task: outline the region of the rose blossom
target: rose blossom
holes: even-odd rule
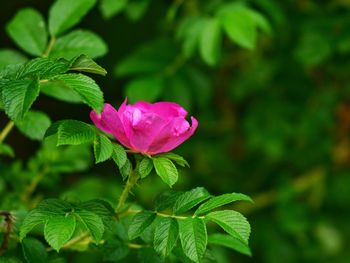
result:
[[[95,125],[101,130],[112,135],[122,144],[126,147],[134,151],[152,155],[170,151],[177,147],[191,136],[195,131],[198,125],[198,121],[191,116],[192,128],[185,118],[187,115],[187,111],[177,104],[172,102],[163,102],[151,103],[140,101],[132,105],[127,105],[126,99],[118,110],[118,111],[109,104],[106,103],[101,114],[92,111],[90,116]]]

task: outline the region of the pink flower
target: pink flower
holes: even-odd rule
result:
[[[91,112],[90,116],[95,125],[101,130],[112,135],[122,144],[126,147],[136,152],[146,153],[152,155],[170,151],[177,147],[190,137],[195,131],[198,125],[198,121],[191,116],[192,128],[185,118],[187,114],[186,110],[177,104],[170,102],[159,102],[152,104],[141,100],[133,105],[127,105],[125,100],[118,110],[118,111],[109,104],[105,104],[102,112],[100,115],[93,111]]]

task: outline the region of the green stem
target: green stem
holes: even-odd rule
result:
[[[44,57],[48,57],[56,41],[56,38],[53,36],[52,36],[45,51],[42,56],[42,57],[46,58]]]
[[[3,143],[3,142],[7,136],[11,131],[14,126],[14,122],[13,121],[9,121],[5,127],[0,134],[0,144]]]
[[[132,189],[135,185],[137,182],[139,178],[138,174],[134,171],[136,170],[131,170],[131,171],[126,184],[120,197],[115,211],[117,212],[115,213],[119,213],[122,211],[126,201]]]
[[[128,243],[128,247],[132,249],[141,249],[147,247],[149,247],[149,245],[145,245],[133,243]]]
[[[168,214],[157,212],[155,212],[157,216],[162,217],[171,217],[171,218],[183,220],[189,218],[190,216],[177,216],[172,214]],[[121,215],[122,216],[130,214],[134,214],[142,212],[144,210],[134,210],[130,209],[126,211],[124,211],[126,212]],[[192,216],[193,217],[197,217],[201,219],[203,219],[206,217],[204,216]]]

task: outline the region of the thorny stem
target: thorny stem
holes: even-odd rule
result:
[[[44,57],[48,57],[56,41],[56,38],[53,36],[52,36],[45,51],[42,56],[42,57],[46,58]]]
[[[4,211],[0,211],[0,216],[6,217],[5,218],[5,223],[6,225],[5,232],[2,243],[1,242],[0,249],[0,256],[5,252],[8,246],[9,241],[12,228],[12,217],[10,212]]]
[[[6,138],[7,136],[11,131],[14,126],[14,122],[13,121],[9,121],[3,130],[1,131],[0,136],[0,144],[3,143],[3,142]]]
[[[115,211],[117,212],[115,213],[120,213],[122,210],[129,195],[132,189],[135,185],[137,182],[139,178],[138,174],[134,171],[136,170],[131,170],[131,171],[126,184],[120,197]]]

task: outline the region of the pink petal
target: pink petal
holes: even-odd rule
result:
[[[155,113],[164,118],[175,117],[186,117],[187,115],[187,111],[179,105],[177,103],[171,102],[157,102],[153,104],[150,103],[145,101],[138,101],[133,105],[131,106],[138,108],[143,112],[151,112]]]
[[[183,118],[184,123],[179,123],[179,119],[173,119],[170,123],[163,127],[161,131],[156,135],[155,139],[149,147],[148,152],[150,154],[156,154],[164,152],[167,152],[172,150],[181,144],[191,136],[192,136],[198,126],[198,121],[193,117],[191,117],[192,125],[193,126],[185,131],[183,129],[187,127],[188,122]]]
[[[153,111],[161,116],[168,118],[171,117],[186,117],[187,115],[187,111],[179,105],[177,103],[169,102],[157,102],[152,105],[152,109]]]
[[[154,138],[164,126],[168,122],[156,114],[149,112],[144,113],[138,108],[132,105],[128,105],[123,113],[121,117],[122,122],[128,138],[132,147],[135,151],[142,152],[147,152],[148,148],[150,144],[154,139]]]
[[[90,116],[95,125],[100,129],[105,132],[113,135],[120,143],[129,148],[131,148],[131,146],[127,137],[122,123],[120,119],[117,111],[111,105],[106,103],[104,106],[102,113],[100,115],[93,111],[90,114]]]

